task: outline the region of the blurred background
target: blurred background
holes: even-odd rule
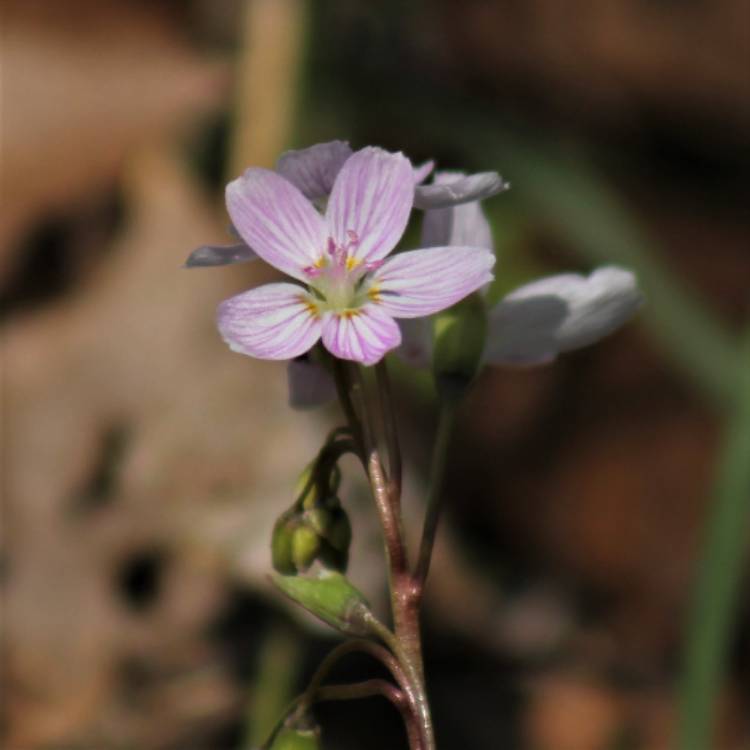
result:
[[[2,201],[0,263],[3,386],[2,747],[12,750],[248,750],[255,747],[337,637],[295,615],[268,590],[268,542],[274,519],[291,503],[296,478],[339,415],[335,408],[297,414],[288,408],[284,367],[231,354],[214,330],[214,308],[224,298],[274,276],[259,264],[187,271],[179,267],[198,244],[230,242],[222,196],[224,183],[249,165],[272,166],[281,150],[336,138],[403,151],[416,162],[435,157],[440,167],[499,171],[514,187],[486,204],[498,248],[496,295],[540,274],[618,263],[636,269],[648,300],[635,322],[607,340],[542,369],[485,371],[461,413],[447,480],[447,506],[423,617],[428,678],[440,747],[516,750],[669,750],[676,735],[678,693],[692,592],[706,529],[721,501],[721,446],[740,399],[738,342],[749,311],[750,5],[742,0],[461,0],[171,0],[3,0],[2,7]],[[750,748],[750,604],[745,584],[734,608],[726,674],[717,687],[716,750]],[[407,515],[418,516],[435,422],[431,384],[394,363],[407,466]],[[398,716],[384,701],[322,705],[326,749],[405,748]],[[352,578],[384,612],[380,542],[364,487],[351,479],[344,499],[355,520]],[[372,664],[353,656],[337,672],[342,680],[372,675]],[[748,499],[735,493],[722,528],[733,530]]]

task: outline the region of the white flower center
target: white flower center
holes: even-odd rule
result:
[[[309,279],[309,285],[313,294],[320,299],[321,309],[341,313],[357,310],[367,302],[377,298],[377,290],[369,281],[368,274],[379,267],[384,261],[364,262],[353,256],[359,241],[355,232],[347,230],[348,242],[344,245],[336,245],[335,241],[329,237],[326,250],[314,264],[303,270]]]

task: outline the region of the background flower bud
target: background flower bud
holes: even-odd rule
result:
[[[319,731],[315,730],[284,728],[277,735],[269,750],[318,750],[321,748]]]
[[[484,302],[476,292],[452,307],[438,314],[434,321],[433,371],[439,395],[444,400],[455,401],[463,396],[478,372],[485,344],[487,331],[487,316]]]

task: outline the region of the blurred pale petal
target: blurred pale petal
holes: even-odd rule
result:
[[[309,201],[294,185],[273,171],[252,167],[226,187],[227,207],[234,226],[242,238],[263,260],[292,277],[303,281],[307,279],[303,269],[310,266],[321,254],[326,247],[327,232],[325,222]]]
[[[235,296],[221,303],[217,313],[217,322],[220,333],[232,350],[251,356],[266,359],[292,359],[308,351],[319,340],[321,333],[321,317],[317,311],[315,301],[307,291],[298,285],[286,283],[275,283],[258,287]]]
[[[429,366],[432,358],[432,319],[428,317],[403,319],[398,321],[402,336],[402,342],[397,351],[400,358],[413,367],[425,368]]]
[[[237,244],[227,245],[203,245],[192,252],[184,264],[185,268],[220,266],[241,263],[255,260],[259,257],[249,246],[242,242]]]
[[[484,172],[460,177],[452,181],[438,181],[428,185],[420,185],[415,188],[414,207],[420,209],[429,209],[444,208],[470,202],[483,200],[509,188],[509,184],[496,172]]]
[[[414,185],[419,185],[430,175],[434,168],[435,163],[432,159],[423,164],[413,168]]]
[[[373,294],[381,308],[394,317],[409,318],[430,315],[454,304],[492,279],[491,270],[495,262],[494,254],[487,249],[470,247],[438,247],[400,253],[390,258],[373,275]]]
[[[643,299],[634,275],[627,270],[615,267],[604,267],[593,272],[588,277],[577,274],[565,274],[544,278],[516,289],[497,304],[490,314],[486,359],[489,363],[515,365],[535,365],[551,361],[560,353],[592,344],[620,327],[634,314]]]
[[[289,402],[291,407],[297,409],[309,409],[334,401],[337,393],[333,378],[323,366],[308,356],[304,355],[289,361],[287,368],[287,373],[289,392]]]
[[[338,246],[347,246],[355,239],[352,257],[360,261],[373,261],[385,257],[396,245],[405,230],[411,211],[414,193],[414,180],[412,166],[408,159],[401,154],[392,154],[376,147],[367,147],[357,152],[347,160],[336,179],[327,209],[327,218],[330,234]]]
[[[333,187],[335,179],[343,165],[352,154],[352,150],[347,142],[336,140],[314,145],[304,149],[287,151],[277,160],[276,171],[299,189],[310,200],[318,200],[328,197]]]
[[[401,341],[401,334],[397,323],[377,305],[368,304],[350,313],[329,313],[324,322],[322,336],[323,343],[330,352],[339,358],[357,361],[367,365],[372,365],[379,361],[387,351],[398,346]]]
[[[448,208],[434,209],[425,212],[422,228],[421,247],[452,245],[479,247],[493,249],[493,244],[490,227],[478,200]],[[451,184],[464,178],[463,172],[438,172],[435,176],[435,184]]]

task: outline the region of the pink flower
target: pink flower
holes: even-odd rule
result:
[[[300,189],[276,172],[253,167],[227,186],[227,206],[232,222],[242,239],[259,257],[302,284],[284,282],[265,285],[223,301],[218,310],[219,331],[232,349],[246,355],[268,359],[292,359],[306,352],[321,339],[325,347],[337,357],[373,365],[401,342],[400,328],[394,319],[426,316],[450,306],[490,281],[495,255],[486,248],[467,246],[444,246],[401,253],[388,257],[403,235],[415,198],[415,175],[411,164],[405,156],[369,147],[348,156],[336,174],[324,216],[320,213]]]

